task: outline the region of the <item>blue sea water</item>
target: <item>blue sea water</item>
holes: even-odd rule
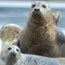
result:
[[[19,25],[23,27],[25,26],[27,22],[28,14],[29,11],[28,10],[30,9],[26,8],[13,8],[9,7],[11,8],[7,7],[1,7],[0,10],[0,27],[2,27],[2,25],[9,24],[10,23],[14,23]]]
[[[19,7],[21,8],[17,7],[18,8],[12,7],[0,7],[0,29],[3,25],[11,23],[17,24],[23,27],[25,27],[28,20],[29,10],[29,8],[23,8]],[[64,29],[65,27],[65,20],[64,22],[65,18],[65,9],[63,8],[58,8],[56,9],[56,8],[51,10],[54,12],[59,11],[61,11],[61,18],[59,23],[58,26]]]

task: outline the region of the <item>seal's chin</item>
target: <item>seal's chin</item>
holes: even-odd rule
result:
[[[42,14],[39,12],[32,12],[32,16],[34,20],[41,21],[42,19]]]

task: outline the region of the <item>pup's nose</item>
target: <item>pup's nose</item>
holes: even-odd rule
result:
[[[11,52],[10,55],[12,56],[16,56],[16,53],[15,52]]]
[[[37,12],[41,9],[36,9],[36,8],[33,10]]]

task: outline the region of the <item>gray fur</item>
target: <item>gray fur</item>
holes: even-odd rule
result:
[[[39,56],[35,55],[24,54],[21,56],[25,57],[23,58],[23,62],[24,64],[22,65],[61,65],[57,62],[56,62],[54,58],[51,58]]]

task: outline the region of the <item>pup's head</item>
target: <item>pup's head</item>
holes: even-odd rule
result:
[[[19,48],[15,45],[10,45],[6,50],[6,52],[5,57],[6,55],[5,60],[8,60],[15,63],[16,62],[17,62],[20,57],[20,55],[21,53]]]

